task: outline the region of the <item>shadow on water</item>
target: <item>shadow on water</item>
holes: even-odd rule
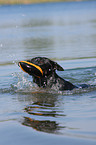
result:
[[[86,111],[86,106],[84,103],[84,110],[82,107],[79,111],[80,108],[78,107],[82,106],[81,100],[83,99],[87,100],[86,99],[81,97],[81,99],[79,95],[72,96],[72,95],[68,97],[68,96],[63,97],[57,94],[37,93],[36,94],[34,93],[35,94],[25,95],[24,99],[18,98],[20,102],[22,100],[22,101],[27,103],[23,110],[24,110],[23,117],[20,121],[21,124],[27,127],[29,127],[36,131],[54,134],[69,136],[73,136],[77,137],[86,138],[96,139],[95,137],[95,133],[96,133],[93,128],[91,131],[89,124],[90,126],[90,118],[87,123],[87,120],[91,114],[90,109],[90,104]],[[69,105],[67,107],[70,107],[68,108],[66,113],[66,106],[68,102]],[[94,122],[93,121],[93,126],[91,125],[92,128],[94,126]],[[84,122],[84,124],[82,124],[82,119]],[[91,133],[93,133],[93,137],[92,135]],[[88,132],[86,131],[87,129],[88,131]],[[81,106],[80,104],[81,102]],[[86,116],[85,114],[86,112]],[[88,98],[87,99],[88,101]]]
[[[22,125],[26,126],[31,127],[36,130],[39,131],[50,133],[60,134],[60,130],[63,128],[67,128],[65,126],[61,126],[58,121],[56,121],[58,117],[62,117],[66,116],[62,110],[60,110],[58,102],[58,96],[50,94],[36,94],[32,95],[32,96],[33,97],[27,97],[28,100],[27,101],[31,103],[28,104],[30,105],[27,105],[24,109],[24,110],[27,114],[27,115],[23,117]],[[33,100],[30,101],[30,98]]]

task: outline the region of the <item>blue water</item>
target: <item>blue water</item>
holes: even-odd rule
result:
[[[91,145],[96,144],[96,14],[96,1],[84,1],[80,2],[70,2],[50,3],[26,5],[11,5],[0,6],[0,75],[0,145],[15,145],[19,144],[21,145],[38,144],[36,145],[58,144]],[[44,56],[49,58],[57,62],[64,68],[65,72],[57,72],[59,76],[71,82],[76,85],[85,83],[91,86],[89,88],[81,89],[81,88],[70,91],[59,91],[55,88],[52,90],[43,89],[39,88],[32,82],[32,77],[22,72],[18,66],[18,62],[21,60],[24,60],[32,58],[38,56]]]

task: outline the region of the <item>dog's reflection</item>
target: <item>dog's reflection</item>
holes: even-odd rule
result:
[[[52,98],[52,95],[48,95],[48,93],[45,97],[43,93],[42,96],[39,94],[36,95],[32,97],[32,101],[35,101],[29,105],[28,105],[24,108],[25,112],[29,113],[26,115],[28,116],[24,116],[24,118],[22,124],[26,126],[31,127],[36,130],[39,131],[47,132],[48,133],[54,133],[58,134],[62,128],[65,128],[65,126],[61,126],[58,122],[57,124],[56,118],[59,117],[65,116],[63,111],[60,110],[59,106],[57,106],[57,99],[56,95],[55,97],[53,96]]]
[[[49,133],[57,133],[58,131],[58,129],[59,131],[61,127],[58,125],[60,124],[58,124],[54,121],[45,120],[43,121],[35,120],[28,117],[24,117],[24,122],[22,124],[33,128],[37,130],[37,131],[41,131]]]

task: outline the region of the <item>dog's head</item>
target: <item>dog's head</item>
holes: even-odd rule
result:
[[[35,58],[25,61],[20,61],[19,64],[20,68],[25,72],[34,77],[40,78],[45,77],[47,77],[51,75],[55,72],[55,70],[61,71],[65,71],[64,70],[60,65],[53,61],[47,58],[43,57],[35,57]]]

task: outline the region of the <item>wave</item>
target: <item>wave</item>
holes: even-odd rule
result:
[[[8,87],[10,88],[2,88],[0,89],[0,93],[21,93],[22,95],[25,94],[23,95],[28,94],[45,93],[53,94],[70,95],[83,93],[90,92],[96,90],[96,80],[92,82],[89,83],[92,83],[88,86],[90,87],[85,88],[81,88],[83,87],[76,88],[70,91],[68,90],[64,91],[60,91],[54,86],[55,87],[51,89],[49,88],[39,88],[36,84],[29,80],[31,78],[29,78],[25,75],[24,77],[24,73],[20,72],[21,73],[14,73],[13,76],[14,79],[16,81]]]

